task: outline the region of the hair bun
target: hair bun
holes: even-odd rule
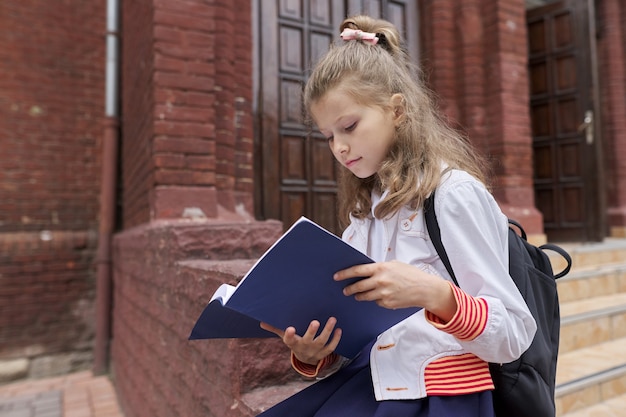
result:
[[[404,50],[402,47],[402,40],[399,32],[395,25],[385,20],[379,19],[375,19],[369,16],[363,15],[358,15],[345,19],[340,26],[340,33],[345,29],[360,30],[364,32],[368,32],[375,33],[379,39],[378,44],[386,50],[393,56],[404,56]]]
[[[389,44],[388,44],[386,35],[383,33],[376,33],[376,35],[378,38],[378,44],[386,49],[389,47]]]

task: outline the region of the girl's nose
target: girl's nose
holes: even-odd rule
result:
[[[335,153],[342,154],[347,152],[349,148],[347,142],[336,136],[335,137],[333,141],[333,149]]]

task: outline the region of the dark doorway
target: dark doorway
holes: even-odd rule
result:
[[[370,1],[362,0],[340,1],[258,0],[254,3],[255,35],[258,40],[255,49],[255,113],[257,122],[255,128],[255,208],[258,219],[280,219],[287,228],[303,214],[335,233],[340,233],[336,205],[336,185],[338,168],[324,138],[314,133],[304,124],[301,103],[302,87],[312,66],[338,36],[338,28],[345,16],[361,13],[390,20],[404,31],[413,59],[417,59],[418,35],[417,1]]]
[[[534,159],[534,184],[536,204],[544,217],[544,229],[550,241],[600,241],[605,235],[605,224],[602,195],[603,181],[599,164],[601,138],[598,123],[600,119],[598,111],[595,47],[595,32],[593,1],[581,0],[563,0],[528,10],[527,14],[529,58],[530,98]]]

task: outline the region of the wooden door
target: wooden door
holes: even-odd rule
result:
[[[257,0],[254,4],[255,31],[258,41],[255,51],[255,113],[256,117],[255,140],[255,206],[257,219],[280,219],[287,228],[303,214],[335,233],[339,233],[336,198],[338,167],[324,138],[305,124],[301,99],[302,88],[313,65],[338,37],[338,28],[345,16],[363,12],[375,17],[382,17],[393,22],[406,33],[409,47],[416,60],[418,26],[415,1],[317,0]]]
[[[565,0],[531,10],[527,14],[529,49],[530,106],[532,124],[535,198],[537,206],[544,216],[544,226],[548,239],[554,241],[580,241],[601,240],[604,236],[605,222],[602,207],[602,180],[599,167],[600,139],[598,124],[599,118],[595,70],[595,50],[593,0]]]

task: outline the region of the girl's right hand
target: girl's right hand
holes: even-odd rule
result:
[[[290,348],[297,359],[305,364],[315,365],[324,358],[334,352],[341,338],[341,329],[335,329],[336,318],[330,317],[321,332],[317,335],[320,325],[319,321],[313,320],[303,336],[297,336],[295,327],[289,327],[283,331],[266,323],[261,323],[261,328],[274,333],[282,339],[286,346]]]

